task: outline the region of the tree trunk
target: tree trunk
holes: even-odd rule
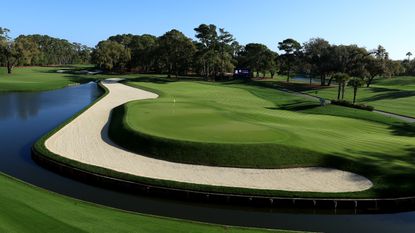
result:
[[[11,74],[12,73],[13,65],[14,64],[11,64],[8,60],[7,63],[7,70],[8,74]]]
[[[341,99],[343,100],[344,99],[345,87],[346,82],[344,81],[341,83],[342,87],[342,94]]]
[[[342,86],[339,82],[338,87],[338,92],[337,101],[338,99],[339,101],[341,92]]]
[[[329,82],[328,80],[327,86],[330,86],[332,82],[333,78],[334,77],[330,77]]]
[[[168,77],[170,80],[171,76],[172,68],[172,64],[169,64],[168,73]]]
[[[287,78],[286,82],[289,83],[290,79],[290,68],[288,68],[287,74]]]
[[[366,83],[366,87],[369,88],[374,78],[374,76],[372,77],[370,77]]]
[[[354,95],[353,100],[353,104],[355,104],[356,100],[357,90],[357,86],[355,86],[354,89]]]
[[[320,76],[321,82],[321,86],[325,86],[325,80],[326,76],[323,74],[321,75]]]
[[[310,74],[309,79],[309,84],[312,85],[312,76]]]

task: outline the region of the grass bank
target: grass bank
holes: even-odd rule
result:
[[[159,217],[122,211],[73,199],[32,186],[4,175],[0,173],[0,231],[5,232],[115,232],[220,232],[288,232],[290,231],[267,230],[235,227],[200,223],[176,219]]]

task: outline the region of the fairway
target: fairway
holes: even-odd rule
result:
[[[196,232],[242,232],[246,233],[251,232],[290,232],[288,231],[277,231],[242,228],[199,223],[132,213],[92,204],[66,197],[37,188],[8,177],[0,173],[0,232],[40,232],[139,232]]]
[[[415,77],[405,77],[393,77],[395,78],[377,80],[368,88],[365,87],[359,88],[357,95],[357,102],[367,104],[375,107],[375,109],[394,113],[412,117],[415,117]],[[307,93],[329,99],[335,99],[337,96],[337,87],[333,86],[317,90],[307,91],[305,92]],[[349,86],[345,93],[345,99],[351,101],[353,98],[353,89]]]
[[[57,67],[32,67],[16,68],[12,74],[7,74],[6,68],[2,67],[0,69],[0,91],[40,91],[51,90],[61,88],[70,85],[75,85],[80,83],[90,81],[87,79],[85,79],[80,76],[70,75],[72,74],[57,73],[56,71],[61,68]]]

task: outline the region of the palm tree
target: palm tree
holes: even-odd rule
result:
[[[353,79],[349,81],[349,85],[353,87],[354,92],[353,99],[353,104],[355,104],[356,100],[357,91],[359,87],[361,87],[364,83],[364,79],[358,78],[353,78]]]
[[[348,75],[344,73],[336,73],[333,77],[336,81],[338,85],[338,93],[337,97],[338,101],[340,98],[340,96],[342,100],[344,97],[345,87],[347,82],[350,78],[349,75]]]
[[[413,54],[411,52],[407,52],[406,55],[407,57],[408,55],[408,61],[410,61],[410,58]]]

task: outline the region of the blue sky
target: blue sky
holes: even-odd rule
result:
[[[314,37],[321,37],[335,44],[357,44],[370,49],[374,48],[379,44],[383,45],[394,59],[401,59],[405,57],[406,52],[410,51],[415,54],[415,0],[294,0],[289,1],[275,0],[138,0],[99,0],[74,0],[58,1],[46,0],[30,1],[16,0],[10,1],[0,0],[1,9],[0,16],[0,27],[5,27],[12,30],[12,36],[37,33],[50,35],[93,46],[99,41],[105,39],[111,35],[123,33],[142,34],[146,33],[153,34],[158,36],[173,28],[180,30],[188,36],[194,38],[193,28],[202,23],[212,23],[229,31],[243,44],[254,42],[263,43],[276,51],[278,42],[290,37],[302,42]]]

